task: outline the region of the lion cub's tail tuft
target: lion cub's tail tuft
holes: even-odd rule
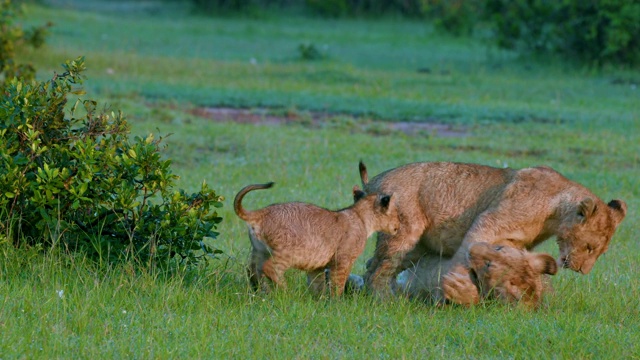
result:
[[[236,196],[234,200],[234,212],[243,220],[248,222],[251,212],[246,211],[242,206],[241,202],[245,195],[249,192],[254,190],[267,189],[271,188],[274,184],[274,182],[270,182],[265,184],[257,184],[249,185],[240,190]]]

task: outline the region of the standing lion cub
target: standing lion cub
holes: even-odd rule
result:
[[[236,196],[234,202],[234,209],[237,215],[247,223],[252,247],[252,255],[249,271],[250,280],[254,289],[258,287],[263,275],[277,285],[284,287],[282,276],[287,269],[296,268],[307,272],[310,285],[316,293],[324,290],[326,280],[324,270],[328,268],[330,272],[331,295],[341,295],[353,264],[364,249],[366,241],[374,232],[379,231],[393,235],[397,232],[400,224],[396,207],[389,194],[363,195],[360,201],[349,207],[338,211],[332,211],[307,203],[296,202],[273,204],[255,211],[248,211],[243,208],[241,203],[244,196],[252,190],[272,188],[272,183],[245,186]]]

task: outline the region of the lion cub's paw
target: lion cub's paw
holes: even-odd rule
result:
[[[443,277],[442,285],[444,293],[445,299],[454,303],[470,306],[479,302],[480,298],[477,286],[471,281],[468,273],[461,274],[461,273],[454,272],[448,274]]]

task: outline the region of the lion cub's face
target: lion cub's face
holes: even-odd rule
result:
[[[565,225],[561,227],[557,238],[560,251],[559,265],[584,274],[589,273],[599,256],[607,251],[611,239],[617,227],[626,215],[627,206],[622,200],[613,200],[608,204],[588,198],[581,202],[577,210],[573,212],[574,219],[567,221]]]
[[[373,202],[374,212],[374,222],[379,230],[378,231],[392,235],[396,234],[400,226],[400,220],[397,207],[394,201],[393,202],[390,195],[369,195],[369,196],[356,185],[353,188],[353,193],[354,203],[361,201],[368,201]]]
[[[506,246],[494,245],[486,243],[475,243],[469,250],[468,257],[470,269],[470,275],[478,287],[482,297],[487,298],[493,297],[508,303],[518,302],[533,308],[537,307],[540,303],[542,293],[545,287],[543,280],[545,274],[554,275],[557,271],[557,264],[553,257],[547,254],[530,252]]]
[[[379,231],[392,235],[396,234],[400,227],[400,221],[397,207],[390,195],[377,195],[374,207],[374,221]]]

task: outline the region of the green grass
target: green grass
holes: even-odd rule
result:
[[[63,60],[85,54],[89,68],[88,96],[113,109],[123,109],[129,116],[135,134],[170,133],[166,155],[172,159],[182,187],[194,191],[204,179],[226,198],[217,246],[226,253],[207,268],[171,277],[137,271],[127,266],[106,267],[33,249],[13,249],[0,236],[0,358],[439,358],[640,358],[640,274],[636,265],[640,249],[634,231],[640,225],[636,210],[640,205],[640,89],[635,88],[640,72],[616,70],[596,71],[554,61],[536,62],[486,48],[479,40],[449,38],[420,23],[394,20],[369,21],[312,19],[268,16],[261,19],[209,19],[178,11],[153,15],[140,11],[119,13],[106,2],[84,2],[84,11],[28,6],[29,23],[56,22],[46,48],[22,53],[20,58],[34,62],[41,78],[48,78]],[[229,201],[243,185],[275,180],[275,188],[247,196],[246,208],[256,208],[273,202],[303,200],[334,209],[349,205],[351,186],[358,183],[357,160],[364,159],[372,175],[411,161],[450,160],[520,168],[544,163],[587,186],[604,199],[622,198],[630,208],[609,249],[587,277],[564,270],[553,278],[554,293],[547,296],[542,310],[535,312],[493,304],[468,309],[456,307],[436,308],[401,299],[380,303],[364,294],[330,301],[313,299],[305,290],[302,273],[291,271],[288,290],[265,296],[250,292],[243,270],[250,248],[244,224],[233,213]],[[355,120],[319,125],[263,126],[217,122],[191,115],[190,110],[199,105],[223,105],[256,108],[265,106],[304,115],[307,109],[363,115]],[[372,119],[452,122],[468,133],[464,138],[446,138],[424,134],[409,136],[396,132],[377,136],[354,125]],[[309,41],[326,50],[329,60],[305,62],[298,59],[297,45]],[[374,245],[372,240],[352,272],[361,273]],[[539,249],[557,255],[557,248],[551,240]],[[417,73],[417,68],[429,68],[431,73]]]

